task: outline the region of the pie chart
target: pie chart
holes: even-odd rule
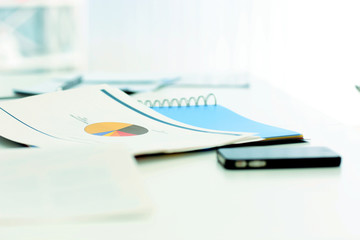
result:
[[[127,123],[115,122],[101,122],[97,123],[91,124],[87,126],[84,129],[87,133],[98,136],[113,137],[134,136],[140,135],[144,134],[148,132],[148,129],[144,128],[144,127],[132,124]]]

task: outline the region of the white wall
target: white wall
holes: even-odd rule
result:
[[[270,23],[268,39],[261,44],[266,46],[268,66],[261,66],[259,58],[255,61],[253,72],[262,76],[293,95],[342,122],[360,125],[360,115],[356,109],[360,101],[360,94],[355,90],[354,83],[360,84],[360,0],[305,0],[299,1],[273,0],[270,9]],[[285,31],[279,31],[282,27]],[[284,43],[282,46],[279,41]]]
[[[252,0],[126,0],[105,0],[101,1],[95,0],[89,0],[90,19],[90,60],[89,64],[91,69],[132,72],[136,71],[175,72],[208,72],[247,71],[249,59],[249,25]]]
[[[287,54],[289,75],[293,75],[294,82],[313,81],[330,84],[338,84],[360,80],[360,74],[358,70],[360,65],[360,30],[359,26],[360,22],[360,2],[356,0],[328,1],[322,0],[304,0],[302,1],[288,1],[286,10],[288,19],[287,28]]]

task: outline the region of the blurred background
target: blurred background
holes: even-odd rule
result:
[[[69,0],[54,1],[50,0],[0,0],[0,71],[7,73],[19,74],[27,72],[42,71],[68,70],[78,68],[83,68],[85,64],[86,41],[83,39],[86,37],[85,16],[86,12],[85,8],[85,2]]]
[[[360,3],[356,0],[183,0],[0,0],[0,75],[34,72],[61,71],[135,73],[174,73],[182,75],[193,74],[205,76],[217,76],[215,81],[220,82],[230,80],[220,76],[237,76],[230,81],[240,83],[251,83],[251,78],[262,78],[296,97],[344,121],[352,120],[348,113],[349,109],[354,109],[359,94],[353,86],[360,82],[359,68],[360,64]],[[201,81],[214,81],[210,78],[201,78]],[[0,81],[5,81],[4,76]]]

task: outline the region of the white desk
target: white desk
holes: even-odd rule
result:
[[[328,239],[360,239],[360,230],[358,226],[360,219],[360,194],[358,186],[360,182],[359,139],[360,132],[342,125],[297,102],[267,85],[253,82],[251,89],[219,89],[215,90],[203,89],[166,88],[159,91],[156,96],[160,98],[172,96],[186,96],[212,92],[217,95],[218,103],[256,120],[302,132],[315,145],[326,145],[342,155],[343,161],[340,168],[299,169],[275,170],[238,171],[225,170],[216,161],[215,152],[211,151],[139,158],[139,167],[155,207],[151,215],[139,218],[77,224],[6,226],[0,224],[0,239],[91,239],[95,240],[104,239],[162,239],[166,240],[185,239],[274,239],[278,240],[301,239],[311,240]],[[142,99],[151,97],[149,93],[135,96]]]

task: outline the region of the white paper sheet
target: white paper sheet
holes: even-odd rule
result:
[[[217,131],[202,129],[180,123],[166,117],[139,103],[134,99],[117,89],[102,85],[80,88],[35,96],[16,100],[12,100],[0,103],[0,135],[11,140],[22,143],[42,147],[67,142],[72,142],[96,144],[107,143],[118,143],[128,147],[132,153],[136,155],[158,153],[164,153],[186,151],[220,146],[236,142],[246,142],[260,139],[247,133],[226,133]],[[103,132],[109,132],[110,136],[106,136]],[[114,136],[117,134],[128,136]]]
[[[62,146],[43,148],[29,148],[5,150],[0,150],[0,223],[15,223],[72,220],[76,221],[83,220],[93,220],[111,217],[137,216],[149,212],[151,205],[143,188],[139,174],[135,166],[135,161],[126,148],[110,145],[93,146],[80,144],[73,144],[69,146]]]

